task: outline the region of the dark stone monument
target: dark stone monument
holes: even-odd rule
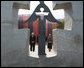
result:
[[[38,40],[38,55],[46,55],[45,52],[45,44],[46,36],[45,38],[46,26],[46,20],[47,20],[51,22],[56,22],[60,24],[61,24],[61,22],[56,20],[52,15],[49,9],[44,3],[44,1],[40,1],[40,4],[38,5],[33,13],[28,20],[27,20],[23,23],[27,23],[28,21],[29,24],[34,22],[32,21],[35,21],[38,17],[39,19],[39,26],[38,31],[39,29]],[[30,31],[31,33],[31,28]]]

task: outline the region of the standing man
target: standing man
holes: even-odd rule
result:
[[[52,35],[53,34],[49,34],[48,39],[47,39],[49,52],[51,51],[53,42]]]
[[[35,41],[36,39],[34,33],[32,32],[30,36],[30,51],[32,51],[32,48],[34,53],[35,49]]]

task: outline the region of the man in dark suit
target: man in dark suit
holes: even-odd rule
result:
[[[36,41],[35,36],[33,32],[32,33],[30,37],[30,51],[32,51],[32,48],[34,53],[35,49],[35,39]]]

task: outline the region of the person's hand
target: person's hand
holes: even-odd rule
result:
[[[52,43],[52,41],[49,41],[49,43]]]
[[[31,42],[34,43],[34,41]]]

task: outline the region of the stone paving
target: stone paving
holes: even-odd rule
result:
[[[4,67],[79,67],[83,66],[83,62],[82,64],[83,60],[83,53],[82,52],[78,52],[66,51],[58,51],[58,52],[57,56],[52,57],[48,58],[44,56],[40,56],[40,58],[37,58],[29,56],[23,51],[21,50],[15,50],[17,51],[13,51],[8,53],[4,56],[1,56],[1,66]]]

